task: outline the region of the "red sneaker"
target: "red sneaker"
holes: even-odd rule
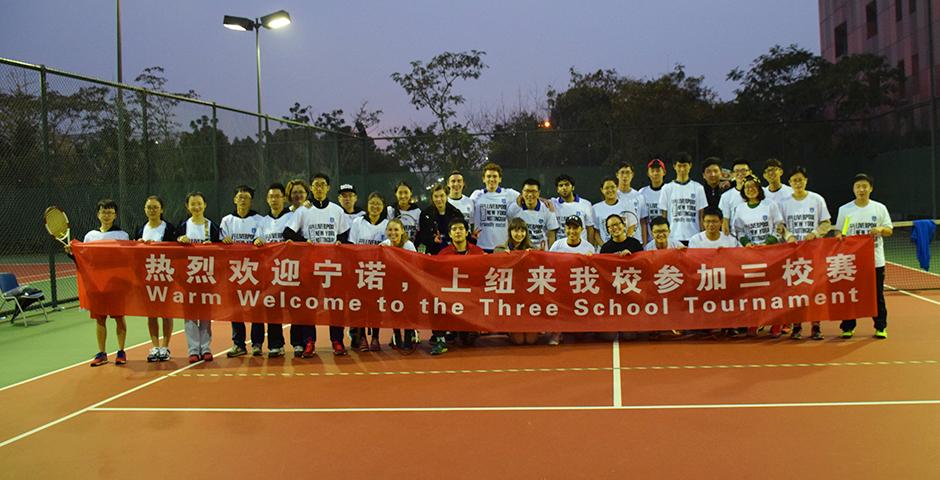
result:
[[[123,365],[127,363],[126,354],[124,350],[119,350],[116,355],[115,361],[115,365]]]
[[[192,354],[194,355],[189,355],[189,362],[190,364],[198,362],[200,360],[200,356],[198,355]]]
[[[347,355],[347,351],[342,342],[335,339],[332,343],[333,351],[334,355],[338,356],[342,356]]]
[[[207,353],[203,353],[202,357],[203,361],[208,362],[214,361],[213,360],[213,355],[209,352],[205,352]]]
[[[311,358],[316,354],[314,341],[312,339],[307,341],[304,349],[302,354],[302,358]]]
[[[95,355],[93,360],[90,364],[91,367],[96,367],[108,363],[108,358],[106,352],[100,352]]]

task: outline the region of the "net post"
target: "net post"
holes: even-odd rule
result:
[[[48,121],[47,69],[43,64],[40,69],[41,124],[42,146],[42,153],[43,163],[45,166],[47,187],[46,190],[47,205],[52,203],[51,192],[53,191],[52,184],[52,171],[49,144],[50,135]],[[57,253],[56,248],[57,243],[48,242],[50,246],[48,254],[50,286],[51,306],[55,309],[58,305],[58,299],[55,258]]]

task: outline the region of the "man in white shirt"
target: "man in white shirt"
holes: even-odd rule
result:
[[[651,224],[650,232],[652,240],[644,246],[644,250],[648,251],[675,248],[686,248],[685,245],[670,238],[670,226],[668,220],[664,217],[660,216],[652,219]]]
[[[259,230],[263,219],[258,213],[251,209],[254,191],[251,187],[244,185],[238,185],[235,189],[233,202],[236,208],[234,212],[223,217],[219,225],[222,242],[226,244],[240,243],[245,244],[253,244],[259,236]],[[227,357],[231,358],[246,355],[246,328],[244,322],[231,322],[233,347],[227,352]],[[257,328],[253,322],[252,327],[252,351],[254,356],[260,356],[263,340],[263,324],[257,324]],[[260,330],[260,342],[254,334],[256,330]]]
[[[294,213],[286,208],[287,198],[285,187],[280,183],[272,183],[267,191],[266,200],[270,210],[268,214],[262,217],[255,245],[262,246],[268,243],[274,243],[286,241],[283,234]],[[284,355],[284,346],[285,342],[282,325],[278,323],[267,323],[268,358],[280,357]],[[252,323],[251,332],[252,346],[261,345],[265,336],[262,324]]]
[[[460,171],[455,170],[450,173],[448,180],[448,185],[449,189],[448,196],[448,202],[459,210],[463,214],[465,219],[469,221],[473,218],[474,202],[467,196],[462,193],[465,187],[464,177]]]
[[[531,178],[523,181],[522,193],[523,205],[512,204],[509,209],[509,218],[520,218],[526,222],[530,242],[535,249],[546,250],[554,244],[559,226],[555,216],[547,207],[540,202],[540,183],[536,180]]]
[[[645,186],[639,190],[644,197],[646,204],[646,210],[647,216],[645,220],[648,228],[651,220],[656,217],[662,215],[659,206],[659,199],[662,186],[663,188],[665,177],[665,166],[661,159],[656,158],[651,160],[647,164],[647,175],[650,181],[650,185]]]
[[[704,231],[695,235],[690,239],[688,248],[728,248],[741,246],[733,236],[727,235],[721,231],[723,215],[720,209],[716,207],[706,207],[702,212],[703,219]]]
[[[595,232],[594,228],[595,222],[591,202],[576,195],[575,194],[575,183],[573,178],[565,173],[556,177],[555,183],[558,196],[555,200],[555,214],[559,225],[563,224],[570,216],[576,216],[581,219],[582,224],[587,227],[581,230],[581,237],[583,241],[590,243],[595,237]],[[559,232],[558,238],[565,238],[566,233]]]
[[[882,339],[887,339],[887,312],[884,296],[885,260],[883,237],[890,237],[893,233],[893,225],[885,204],[869,199],[873,188],[873,178],[861,172],[853,178],[853,192],[856,200],[842,205],[839,209],[835,226],[839,239],[846,235],[869,235],[875,238],[875,261],[878,315],[874,318],[875,338]],[[847,339],[853,337],[856,324],[856,319],[841,321],[842,338]]]
[[[358,198],[356,190],[352,184],[342,184],[339,189],[338,196],[338,200],[340,205],[346,214],[347,218],[347,223],[351,225],[354,220],[364,215],[365,211],[357,206],[357,202]]]
[[[507,242],[508,238],[508,210],[510,205],[514,204],[520,193],[510,188],[504,188],[500,186],[502,178],[502,167],[492,162],[484,166],[483,173],[484,189],[474,191],[470,198],[473,202],[474,208],[471,222],[476,229],[477,245],[488,253],[492,253],[494,248]]]
[[[736,158],[732,164],[732,171],[734,182],[734,187],[724,192],[721,196],[719,202],[719,207],[722,211],[723,219],[722,231],[726,234],[730,234],[730,228],[733,212],[737,205],[745,202],[740,192],[744,185],[746,178],[751,175],[752,170],[748,161],[742,158]]]
[[[630,212],[635,216],[638,224],[632,235],[635,238],[642,244],[648,239],[648,218],[649,214],[645,197],[640,191],[632,188],[632,180],[634,176],[634,170],[631,163],[625,161],[621,162],[616,173],[618,197],[626,202]],[[596,230],[600,231],[603,223],[607,216],[598,216],[595,211]],[[601,188],[604,189],[604,181]]]
[[[692,162],[691,156],[685,153],[679,153],[674,162],[674,168],[676,172],[676,179],[663,187],[660,193],[659,207],[669,222],[672,238],[686,245],[691,237],[702,230],[701,225],[701,211],[707,204],[704,188],[700,183],[690,179],[689,175],[691,170]]]
[[[782,184],[783,166],[781,162],[775,158],[771,158],[766,161],[763,176],[768,183],[767,187],[764,187],[765,197],[773,201],[778,204],[784,199],[792,195],[793,190],[789,185]]]

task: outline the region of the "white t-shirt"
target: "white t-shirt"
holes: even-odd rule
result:
[[[567,244],[567,239],[557,239],[548,251],[553,252],[586,254],[593,254],[596,252],[595,247],[588,242],[583,240],[576,246],[573,247]]]
[[[566,219],[572,216],[576,216],[580,218],[584,227],[581,234],[582,242],[588,242],[588,227],[594,227],[596,223],[591,202],[585,199],[575,195],[572,202],[565,202],[559,197],[553,200],[557,222],[560,227],[557,238],[562,239],[566,238],[564,227]]]
[[[889,213],[885,205],[870,199],[868,204],[863,207],[857,206],[854,201],[845,204],[839,208],[836,223],[832,226],[841,233],[848,220],[848,227],[846,235],[867,235],[873,227],[887,227],[894,228]],[[875,240],[875,267],[884,267],[886,262],[884,253],[883,238],[879,235]]]
[[[559,228],[555,215],[551,212],[541,202],[537,202],[536,209],[523,208],[514,203],[510,207],[508,213],[510,219],[515,218],[520,218],[526,222],[530,242],[535,249],[545,250],[549,247],[548,242],[548,231],[557,231]]]
[[[168,226],[167,222],[161,220],[160,226],[155,227],[151,227],[148,221],[144,226],[142,232],[142,240],[147,241],[162,241],[166,230]]]
[[[746,244],[745,238],[757,245],[764,245],[769,235],[777,236],[776,225],[783,222],[783,217],[776,203],[766,198],[753,208],[746,203],[738,204],[733,213],[733,222],[729,228],[742,245]],[[778,237],[779,242],[785,240]]]
[[[603,200],[593,205],[592,209],[595,217],[596,227],[604,243],[611,239],[606,227],[606,219],[611,215],[616,214],[620,216],[628,228],[632,225],[636,225],[633,237],[642,243],[642,233],[640,225],[637,224],[639,219],[643,218],[643,214],[638,214],[636,206],[645,211],[645,202],[640,194],[630,197],[618,195],[618,201],[612,205],[608,204]]]
[[[640,225],[644,218],[648,218],[649,214],[646,198],[641,192],[635,189],[631,189],[631,191],[627,193],[618,190],[618,198],[627,201],[628,211],[637,216],[638,224],[633,236],[642,243],[642,229]],[[596,216],[597,228],[600,229],[605,226],[606,217],[602,218]]]
[[[284,242],[283,232],[285,228],[291,224],[292,218],[295,213],[285,209],[278,218],[272,217],[270,213],[262,217],[259,225],[258,236],[266,243],[271,243]]]
[[[388,219],[383,219],[377,224],[373,225],[369,220],[367,216],[362,216],[353,221],[350,228],[349,241],[354,244],[378,245],[386,239],[386,228],[388,223]]]
[[[775,202],[779,205],[784,198],[791,197],[794,190],[789,186],[785,184],[781,184],[781,187],[775,192],[770,191],[769,187],[766,186],[762,187],[766,198],[771,200]]]
[[[656,189],[655,189],[649,184],[638,191],[643,195],[646,205],[646,209],[647,217],[651,219],[663,215],[659,206],[660,193],[665,184]]]
[[[205,223],[200,225],[195,224],[191,217],[186,221],[185,236],[193,243],[199,243],[209,241],[211,240],[211,230],[212,222],[207,218],[204,219]]]
[[[778,203],[788,231],[792,233],[798,240],[803,240],[807,234],[815,231],[822,222],[831,219],[826,203],[823,197],[813,192],[807,192],[807,196],[801,200],[796,200],[792,195],[781,199]]]
[[[243,218],[235,214],[229,214],[224,217],[220,223],[220,237],[223,238],[231,236],[235,243],[251,243],[260,236],[258,232],[262,217],[252,211],[249,215]]]
[[[417,204],[413,204],[411,209],[407,210],[400,210],[400,216],[395,216],[395,207],[391,206],[387,206],[387,213],[388,219],[392,219],[396,218],[400,219],[410,240],[415,240],[420,221],[421,209],[417,207]]]
[[[686,248],[683,244],[673,239],[670,234],[667,243],[667,249]],[[657,250],[655,243],[655,240],[652,240],[644,246],[644,250],[647,251]]]
[[[732,188],[722,194],[719,201],[719,208],[721,211],[724,219],[728,221],[729,227],[732,223],[734,210],[738,205],[745,203],[745,201],[741,194],[741,191],[735,188]]]
[[[342,208],[337,204],[330,202],[323,208],[313,206],[306,208],[301,208],[295,211],[289,226],[312,243],[323,243],[332,244],[336,242],[339,235],[349,230],[346,214]]]
[[[352,213],[345,213],[347,220],[348,224],[351,225],[354,220],[361,217],[365,215],[367,213],[363,210],[362,210]]]
[[[465,219],[469,222],[473,215],[474,206],[474,202],[468,196],[464,195],[459,199],[455,199],[448,197],[448,202],[459,210],[463,214]]]
[[[708,239],[706,232],[703,231],[690,238],[688,248],[722,248],[739,247],[740,245],[738,241],[733,236],[727,235],[722,232],[721,231],[718,240],[713,241]]]
[[[408,251],[417,252],[414,244],[412,241],[408,240],[401,248]],[[378,245],[387,246],[392,246],[390,239],[385,239]]]
[[[686,241],[701,230],[699,225],[698,212],[707,206],[704,187],[693,179],[681,184],[675,181],[666,184],[660,191],[659,207],[667,212],[670,229],[670,238],[679,241]]]
[[[492,250],[497,246],[505,244],[508,238],[508,232],[507,228],[509,207],[514,204],[520,193],[510,188],[499,188],[493,192],[481,190],[475,191],[471,198],[475,204],[471,223],[480,230],[476,245],[485,250]]]
[[[86,233],[82,242],[93,242],[103,240],[129,240],[129,235],[122,230],[110,230],[106,232],[102,232],[98,229],[92,230]]]

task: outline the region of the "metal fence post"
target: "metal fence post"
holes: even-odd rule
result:
[[[148,109],[147,96],[145,92],[140,93],[141,105],[141,120],[143,152],[145,167],[145,177],[146,193],[149,195],[152,191],[151,177],[152,173],[152,168],[150,154],[150,148]]]
[[[214,101],[211,108],[212,114],[212,128],[211,132],[212,136],[211,144],[212,150],[212,160],[215,190],[214,208],[216,213],[215,218],[219,219],[219,214],[221,211],[221,193],[219,162],[218,141],[217,118],[217,107]]]
[[[118,169],[119,205],[126,206],[127,202],[126,167],[125,140],[124,138],[125,128],[125,122],[123,92],[122,87],[117,86],[117,131]]]
[[[50,154],[49,141],[50,134],[48,120],[47,72],[46,68],[43,64],[40,69],[41,111],[42,160],[45,167],[47,187],[45,190],[48,205],[52,205],[52,200],[53,182],[51,174],[52,170]],[[48,261],[49,268],[51,306],[54,308],[58,306],[58,298],[56,272],[56,263],[55,258],[57,254],[57,249],[58,243],[50,242]]]

